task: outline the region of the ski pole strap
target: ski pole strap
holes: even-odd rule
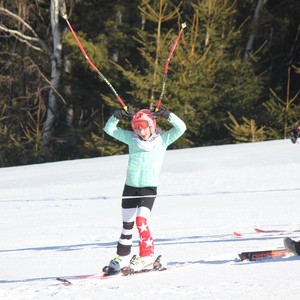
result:
[[[83,46],[74,30],[69,21],[67,18],[67,17],[64,13],[63,17],[66,21],[68,26],[74,37],[83,55],[91,67],[102,79],[110,88],[112,92],[113,92],[117,99],[125,110],[127,111],[127,107],[123,101],[121,97],[120,97],[115,89],[109,81],[99,70],[90,59],[87,54]]]
[[[158,111],[160,107],[163,95],[164,95],[165,88],[166,84],[167,76],[168,71],[169,63],[173,55],[173,53],[178,43],[183,32],[184,28],[186,28],[186,22],[185,22],[181,24],[181,29],[175,41],[167,58],[165,65],[163,79],[162,91],[161,91],[156,107],[156,111]]]

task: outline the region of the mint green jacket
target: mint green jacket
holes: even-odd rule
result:
[[[117,126],[119,120],[112,115],[106,123],[104,130],[107,134],[128,145],[129,149],[129,158],[126,177],[126,185],[139,188],[146,187],[157,187],[159,183],[159,178],[162,164],[168,146],[180,137],[186,131],[186,125],[180,118],[173,113],[170,113],[168,120],[173,126],[169,131],[156,131],[148,140],[144,141],[133,131],[125,130]]]

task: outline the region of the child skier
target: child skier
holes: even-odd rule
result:
[[[178,116],[166,109],[161,107],[157,112],[156,106],[152,106],[150,110],[146,109],[142,109],[134,115],[133,109],[129,106],[127,112],[123,109],[116,110],[107,122],[104,129],[107,134],[128,145],[129,151],[129,158],[126,179],[122,197],[122,217],[123,225],[120,237],[117,246],[117,256],[109,262],[108,268],[110,273],[115,273],[128,266],[135,272],[145,269],[151,269],[155,260],[154,255],[154,243],[148,225],[148,220],[156,197],[159,180],[159,176],[163,160],[167,147],[181,136],[186,131],[186,125]],[[139,245],[139,255],[134,261],[130,262],[131,257],[132,235],[134,224],[136,224],[140,238]],[[153,117],[162,117],[168,120],[174,127],[167,131],[161,131],[156,128],[156,119]],[[133,131],[125,130],[117,126],[120,119],[133,117],[131,124]]]

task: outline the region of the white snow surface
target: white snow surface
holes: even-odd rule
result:
[[[0,299],[43,299],[185,299],[285,299],[300,299],[300,258],[293,256],[252,262],[239,260],[238,254],[244,251],[267,250],[283,247],[283,236],[299,239],[300,233],[291,233],[286,235],[265,236],[254,233],[254,228],[291,230],[300,228],[300,144],[293,145],[288,139],[258,143],[204,147],[167,151],[161,174],[158,195],[149,221],[150,229],[155,240],[156,254],[161,254],[165,266],[185,265],[162,272],[154,272],[124,277],[116,277],[105,280],[92,280],[65,286],[56,281],[56,277],[72,277],[97,273],[115,256],[116,246],[121,230],[121,196],[124,184],[128,155],[58,162],[0,169]],[[132,254],[138,254],[138,237],[135,229]],[[245,234],[241,239],[233,235],[234,230]]]

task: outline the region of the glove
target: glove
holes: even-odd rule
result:
[[[293,143],[295,144],[297,140],[298,136],[298,130],[297,128],[293,128],[290,133],[290,138],[292,142]]]
[[[157,110],[156,112],[157,108],[154,104],[153,106],[151,106],[150,110],[153,116],[159,116],[164,118],[167,119],[169,118],[170,112],[168,109],[161,107],[160,107],[158,111]]]
[[[135,113],[132,106],[127,106],[127,112],[124,108],[120,109],[114,111],[114,117],[120,120],[126,118],[130,119],[131,118],[135,115]]]

